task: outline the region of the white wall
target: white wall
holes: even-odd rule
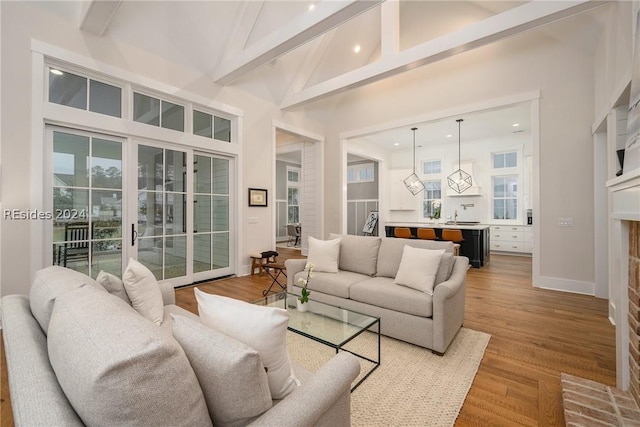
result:
[[[536,220],[540,232],[539,255],[540,274],[545,280],[540,286],[592,288],[594,280],[593,203],[593,159],[591,124],[593,120],[594,70],[592,46],[578,44],[581,38],[573,38],[571,43],[564,43],[537,30],[459,55],[347,93],[328,122],[326,165],[340,161],[339,146],[336,142],[339,135],[409,117],[476,104],[531,91],[540,91],[540,200]],[[326,232],[338,231],[340,202],[338,198],[339,179],[326,173]],[[573,217],[574,227],[557,227],[558,217]],[[573,17],[547,27],[571,25]]]
[[[68,7],[70,3],[59,3],[0,2],[1,12],[2,92],[2,112],[1,147],[3,158],[2,209],[43,209],[42,202],[30,200],[30,187],[42,185],[31,178],[42,166],[31,162],[31,111],[39,102],[32,102],[32,86],[31,40],[36,39],[95,60],[97,64],[107,64],[183,89],[172,95],[179,96],[183,93],[193,93],[241,109],[243,113],[242,139],[244,143],[239,164],[241,183],[237,193],[241,208],[238,220],[238,228],[242,238],[240,242],[240,259],[236,260],[241,273],[248,271],[249,252],[271,248],[274,208],[270,202],[270,208],[247,208],[247,187],[268,188],[274,195],[272,162],[264,161],[274,157],[272,139],[273,119],[317,133],[322,129],[299,112],[283,113],[274,105],[236,90],[215,85],[209,77],[200,72],[132,48],[105,37],[99,38],[80,31],[76,19],[68,20],[58,12],[58,7]],[[39,236],[31,236],[29,222],[2,221],[1,249],[2,259],[1,294],[28,293],[31,273],[38,267],[31,262],[30,255],[33,249],[30,240],[38,242]],[[257,219],[249,225],[249,217]],[[246,165],[261,165],[259,168]]]

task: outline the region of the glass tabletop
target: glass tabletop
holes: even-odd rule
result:
[[[273,294],[253,302],[256,304],[287,309],[290,315],[288,329],[300,334],[336,347],[339,347],[379,321],[379,318],[366,315],[342,308],[310,300],[307,312],[301,312],[296,309],[296,295],[283,292],[277,294]]]

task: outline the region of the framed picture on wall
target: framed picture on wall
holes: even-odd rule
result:
[[[249,188],[248,193],[249,207],[268,207],[268,199],[267,195],[268,193],[266,189]]]

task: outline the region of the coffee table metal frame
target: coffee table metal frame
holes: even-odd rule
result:
[[[269,295],[254,302],[255,304],[285,308],[289,311],[291,316],[295,316],[294,321],[307,318],[312,319],[317,317],[330,319],[342,323],[353,330],[336,339],[316,333],[312,330],[305,330],[295,327],[290,319],[288,330],[333,348],[336,350],[336,354],[340,351],[346,351],[375,365],[351,388],[352,392],[381,365],[381,357],[380,318],[367,315],[343,308],[311,300],[309,304],[309,312],[299,312],[296,308],[296,301],[298,297],[294,294],[282,292],[275,294]],[[373,360],[365,356],[344,348],[345,345],[367,330],[377,325],[377,360]],[[354,322],[349,321],[350,316]]]

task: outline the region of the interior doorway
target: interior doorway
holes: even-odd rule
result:
[[[379,163],[375,160],[348,153],[347,156],[347,223],[346,232],[350,235],[371,235],[376,236],[380,235],[378,222],[379,214]]]
[[[303,255],[307,254],[309,236],[323,239],[323,230],[322,169],[322,137],[282,124],[275,124],[274,129],[274,172],[275,206],[273,230],[273,247],[281,245],[299,249]]]

